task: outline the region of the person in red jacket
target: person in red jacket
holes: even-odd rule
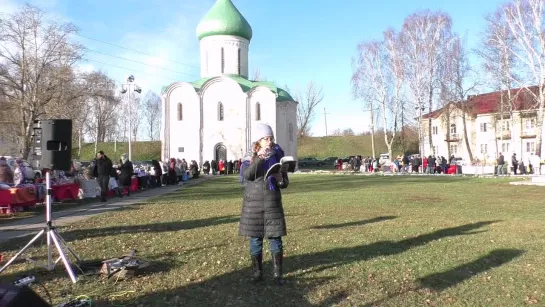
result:
[[[223,174],[224,174],[225,164],[226,163],[222,160],[220,160],[219,163],[219,171],[220,175]]]

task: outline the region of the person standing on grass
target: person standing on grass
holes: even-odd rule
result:
[[[121,157],[121,163],[119,167],[120,171],[119,179],[121,192],[121,195],[123,195],[123,190],[127,188],[127,196],[130,196],[131,186],[132,177],[134,172],[134,168],[132,163],[128,158],[127,154],[123,154]]]
[[[105,155],[103,151],[99,151],[96,157],[94,167],[93,176],[97,178],[98,183],[101,189],[101,202],[107,202],[107,194],[109,190],[109,180],[112,173],[113,167],[112,161]]]
[[[272,129],[269,125],[258,123],[255,130],[253,150],[245,155],[241,166],[240,181],[245,186],[243,203],[239,229],[239,234],[250,238],[250,254],[253,266],[252,282],[262,281],[262,260],[263,238],[268,239],[273,262],[273,277],[276,284],[281,285],[285,283],[282,270],[283,262],[283,255],[282,236],[287,235],[286,225],[280,189],[286,188],[289,184],[287,173],[277,174],[264,178],[268,169],[284,157],[284,152],[280,146],[274,143],[274,135]]]

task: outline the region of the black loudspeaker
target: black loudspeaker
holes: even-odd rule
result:
[[[51,120],[42,120],[35,122],[34,129],[34,154],[35,160],[39,161],[39,166],[46,169],[69,171],[71,168],[72,142],[72,120],[66,119],[55,119]]]
[[[52,307],[48,303],[31,289],[27,286],[0,285],[0,307]]]

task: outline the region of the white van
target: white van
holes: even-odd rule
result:
[[[379,157],[379,164],[382,165],[387,165],[391,164],[391,160],[389,154],[387,153],[381,153]]]

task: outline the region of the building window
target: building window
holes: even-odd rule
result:
[[[178,103],[177,108],[177,119],[178,121],[182,121],[183,119],[183,110],[182,103]]]
[[[480,123],[480,132],[487,132],[487,123]]]
[[[451,144],[450,147],[450,151],[451,155],[456,155],[458,153],[457,148],[458,150],[458,146],[455,144]]]
[[[483,154],[486,154],[487,152],[487,144],[482,144],[480,145],[481,149],[481,153]]]
[[[255,119],[256,121],[260,121],[261,119],[261,115],[260,104],[258,101],[255,106]]]
[[[533,153],[535,150],[535,142],[531,141],[532,142],[526,142],[526,152],[531,153]]]
[[[224,108],[222,103],[220,101],[218,104],[218,121],[223,121],[224,119]]]
[[[450,134],[450,138],[454,138],[454,139],[458,137],[457,135],[457,131],[456,124],[451,124],[450,127],[450,131],[449,129]]]
[[[536,118],[527,118],[525,121],[525,129],[534,129],[536,126]]]
[[[221,48],[221,73],[223,74],[225,70],[225,57],[224,48]]]
[[[433,146],[433,153],[436,154],[438,153],[438,146]]]
[[[293,129],[293,124],[291,123],[289,123],[288,128],[289,140],[290,142],[293,141],[294,132]]]
[[[432,133],[433,135],[437,135],[438,133],[438,127],[437,126],[433,126],[432,129]]]
[[[501,122],[501,131],[504,132],[510,131],[510,126],[508,121],[504,120],[502,121]]]
[[[241,75],[241,50],[239,47],[238,52],[238,75]]]
[[[510,150],[510,143],[502,143],[501,148],[502,152],[504,153],[508,153]]]

